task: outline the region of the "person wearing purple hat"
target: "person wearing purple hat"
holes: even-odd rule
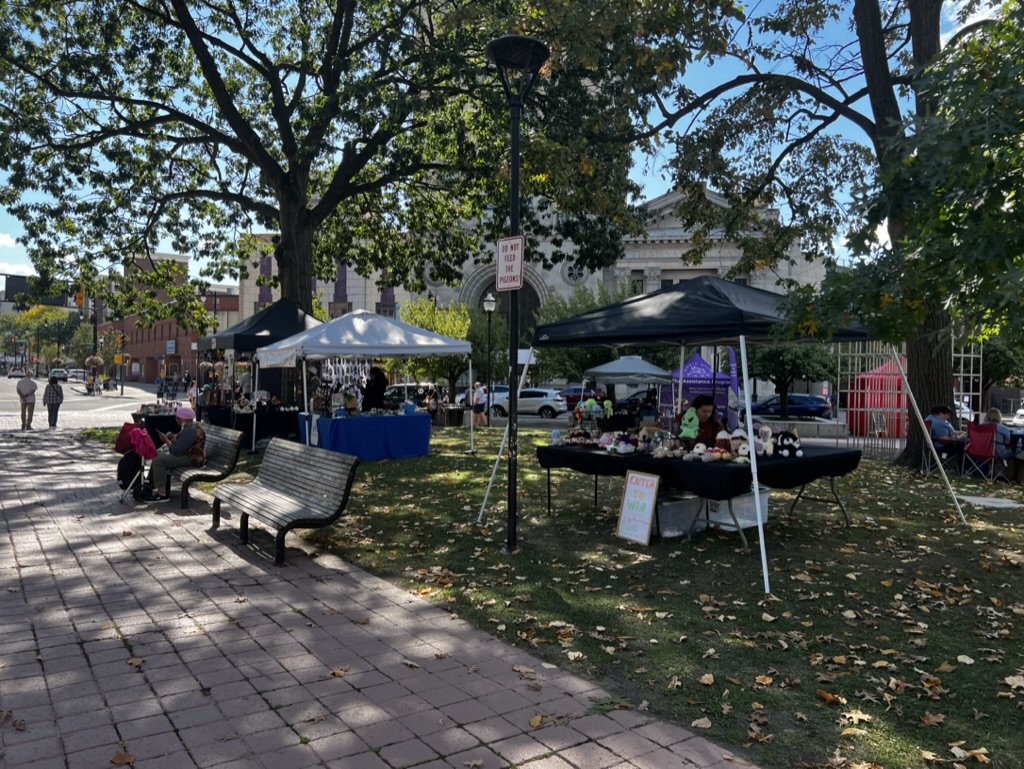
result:
[[[161,451],[152,462],[150,478],[152,485],[150,491],[142,498],[148,502],[163,502],[169,500],[169,496],[163,493],[166,486],[168,471],[175,468],[190,466],[202,466],[205,462],[205,433],[195,421],[195,411],[188,407],[179,407],[175,415],[180,430],[175,433],[157,432],[163,446],[169,447],[167,452]]]

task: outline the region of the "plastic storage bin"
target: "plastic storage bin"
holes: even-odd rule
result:
[[[750,528],[758,525],[755,509],[755,498],[753,492],[735,497],[732,500],[733,511],[740,528]],[[727,501],[708,500],[708,524],[730,529],[736,528],[730,515]],[[762,525],[768,521],[769,488],[762,485],[759,489],[760,495],[760,517]]]

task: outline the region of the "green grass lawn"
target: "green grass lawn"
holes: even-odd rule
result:
[[[756,530],[748,530],[752,550],[745,553],[736,534],[716,531],[641,546],[614,536],[624,479],[600,478],[598,506],[593,506],[593,478],[568,471],[553,472],[553,516],[546,513],[546,473],[537,465],[533,447],[548,440],[548,432],[520,430],[518,554],[504,555],[506,464],[500,466],[481,525],[476,523],[501,437],[499,429],[476,432],[477,455],[466,455],[466,431],[446,427],[433,432],[431,457],[361,464],[346,517],[336,527],[311,533],[310,539],[546,660],[598,681],[617,696],[594,706],[642,708],[699,731],[728,751],[767,767],[911,767],[968,766],[1024,767],[1024,648],[1018,623],[1024,624],[1024,509],[962,505],[970,523],[964,527],[941,480],[868,459],[838,484],[854,524],[847,528],[836,508],[803,500],[792,517],[786,514],[794,494],[772,490],[766,538],[773,593],[764,595]],[[1021,486],[955,479],[959,494],[1024,500]]]

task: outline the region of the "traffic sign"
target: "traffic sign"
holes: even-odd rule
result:
[[[508,291],[521,289],[523,285],[523,270],[525,246],[525,236],[512,236],[499,239],[497,244],[496,267],[496,283],[495,287],[497,291]]]

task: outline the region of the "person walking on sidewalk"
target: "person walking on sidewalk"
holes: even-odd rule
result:
[[[51,376],[45,389],[43,395],[43,403],[47,407],[49,430],[55,430],[57,426],[58,412],[64,398],[62,388],[55,376]]]
[[[18,382],[16,388],[19,397],[21,409],[21,419],[23,431],[32,429],[31,425],[33,418],[35,402],[35,394],[37,390],[37,385],[30,375],[26,368],[24,375]]]

